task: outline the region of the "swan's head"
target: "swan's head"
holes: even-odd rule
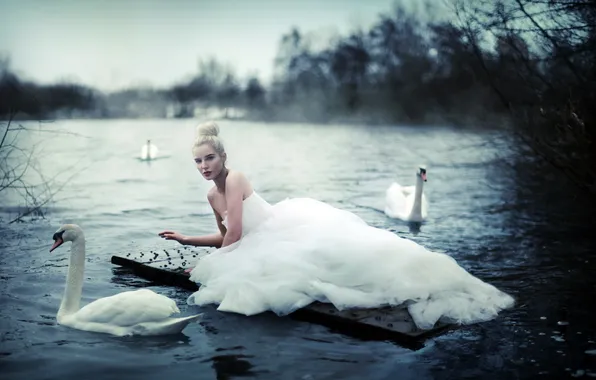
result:
[[[83,234],[82,230],[78,225],[74,224],[65,224],[60,227],[53,235],[54,245],[50,248],[50,252],[51,252],[58,247],[64,243],[70,241],[71,242],[84,235]]]
[[[417,172],[417,177],[419,177],[422,181],[426,182],[427,181],[426,168],[424,165],[420,165]]]

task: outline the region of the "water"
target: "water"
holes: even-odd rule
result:
[[[533,192],[517,191],[518,178],[495,167],[494,137],[442,128],[316,126],[238,122],[220,122],[231,168],[243,170],[263,197],[272,203],[290,196],[310,196],[357,213],[369,223],[453,256],[470,272],[516,297],[516,307],[490,322],[459,328],[429,340],[417,351],[386,341],[363,341],[317,325],[267,314],[250,318],[216,311],[214,307],[199,308],[206,314],[203,322],[189,325],[181,335],[170,337],[120,338],[70,329],[54,323],[64,286],[68,248],[48,253],[53,232],[64,222],[81,224],[86,233],[88,254],[82,304],[127,289],[144,286],[176,299],[184,316],[199,310],[185,304],[189,291],[152,285],[110,264],[110,255],[176,245],[159,239],[156,233],[167,228],[190,234],[212,233],[217,227],[205,197],[210,185],[197,174],[190,152],[195,122],[187,120],[62,121],[43,127],[69,133],[24,135],[20,142],[28,147],[40,141],[43,153],[36,156],[44,175],[59,182],[73,176],[49,207],[47,218],[3,226],[0,262],[0,369],[3,379],[103,378],[186,378],[225,379],[248,377],[267,379],[388,379],[507,378],[596,376],[596,356],[585,352],[596,348],[593,293],[596,256],[584,226],[542,209]],[[414,184],[416,166],[426,163],[429,177],[424,189],[431,205],[428,223],[417,227],[388,218],[382,213],[384,191],[394,179],[403,184]],[[147,138],[157,145],[164,158],[149,163],[136,159]],[[15,216],[8,195],[1,214],[5,221]]]

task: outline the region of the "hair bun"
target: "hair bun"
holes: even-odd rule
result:
[[[218,125],[214,122],[213,121],[209,121],[198,125],[197,130],[199,138],[200,137],[217,137],[219,134],[219,129]]]

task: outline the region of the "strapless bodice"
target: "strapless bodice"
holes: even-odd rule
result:
[[[242,224],[242,236],[243,236],[252,231],[264,221],[270,217],[271,213],[271,205],[267,202],[254,191],[253,193],[243,201]],[[226,228],[228,227],[227,222],[227,214],[222,222]]]

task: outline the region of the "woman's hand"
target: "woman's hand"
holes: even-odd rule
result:
[[[186,238],[186,236],[174,231],[172,231],[166,230],[159,233],[158,235],[166,240],[174,240],[183,245]]]

